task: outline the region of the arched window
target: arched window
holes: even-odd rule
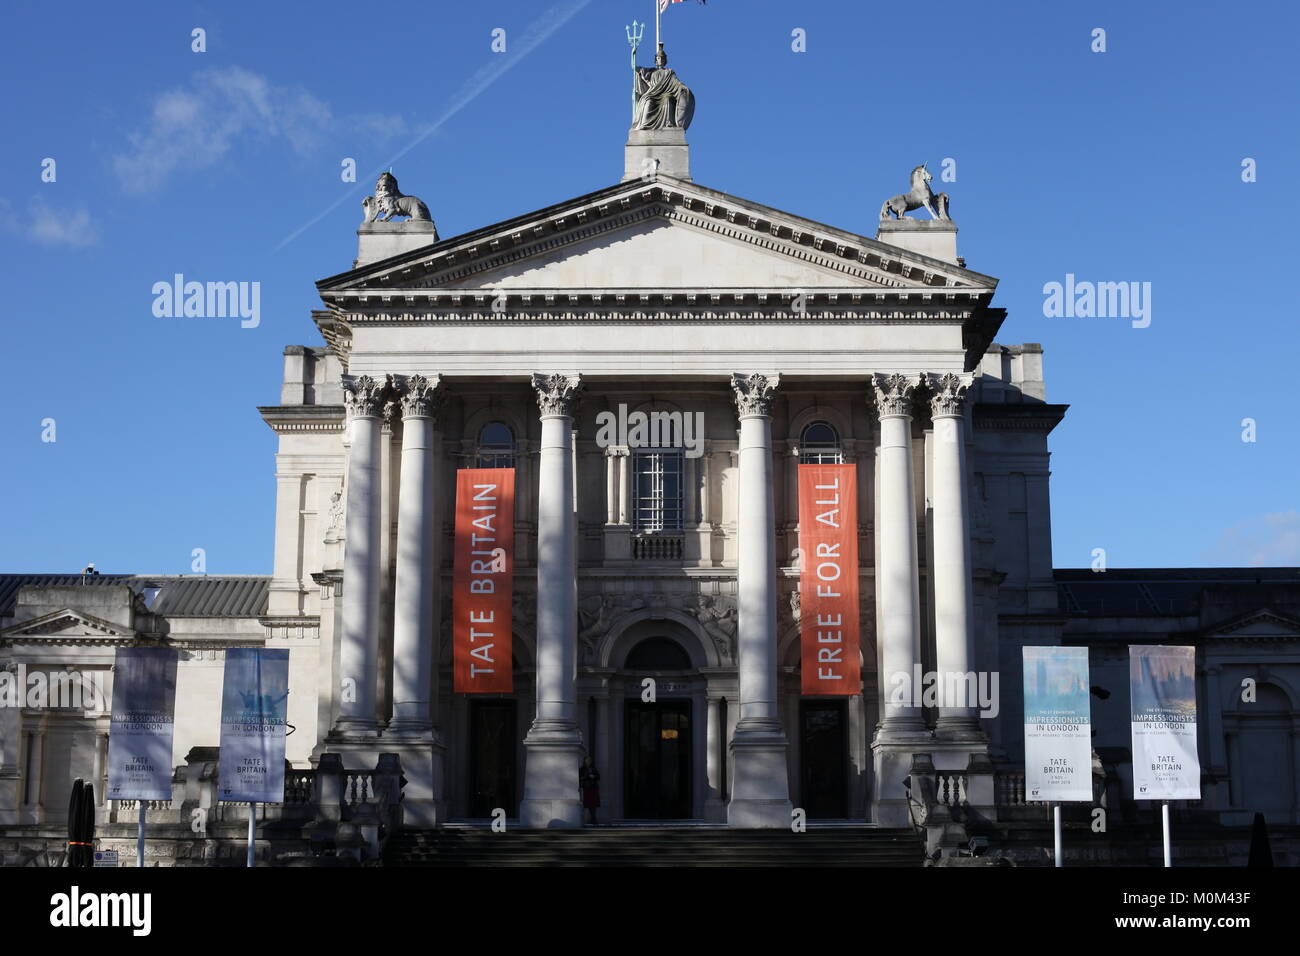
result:
[[[844,462],[838,433],[834,427],[822,420],[810,424],[803,429],[800,440],[800,464],[840,464]]]
[[[691,670],[692,664],[689,656],[683,648],[673,640],[662,637],[652,637],[639,642],[629,654],[626,660],[625,669],[634,670],[666,671],[671,670]]]
[[[515,450],[512,429],[501,422],[493,422],[484,426],[479,433],[476,456],[476,468],[511,468],[515,466]]]

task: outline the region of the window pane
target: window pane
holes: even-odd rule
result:
[[[680,530],[682,515],[682,488],[683,454],[681,450],[665,451],[637,451],[634,456],[634,529],[642,531]]]
[[[515,464],[513,433],[509,426],[498,422],[486,424],[480,431],[476,456],[476,468],[512,468]]]

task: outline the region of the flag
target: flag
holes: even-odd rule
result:
[[[659,0],[658,7],[659,12],[661,13],[667,10],[671,4],[683,2],[683,0]],[[706,0],[698,0],[699,3],[704,4],[708,1]]]

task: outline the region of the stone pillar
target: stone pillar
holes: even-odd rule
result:
[[[730,747],[734,758],[734,777],[728,809],[729,826],[749,828],[784,828],[790,826],[791,816],[787,770],[787,740],[778,716],[777,697],[776,569],[771,414],[778,375],[736,375],[731,378],[740,421],[739,455],[738,580],[739,604],[738,661],[740,716]]]
[[[721,725],[721,697],[710,691],[707,698],[706,749],[706,763],[707,787],[704,814],[706,820],[719,821],[725,818],[725,807],[722,801],[722,773],[723,729]]]
[[[391,377],[383,383],[363,376],[344,380],[344,395],[352,441],[348,466],[344,561],[343,605],[339,679],[350,692],[343,692],[335,734],[347,737],[377,737],[376,699],[379,646],[380,560],[380,441],[381,417],[390,392]]]
[[[879,675],[880,693],[883,700],[883,717],[872,744],[876,785],[874,822],[886,826],[903,826],[909,823],[907,799],[903,784],[912,763],[912,752],[930,741],[917,701],[923,688],[916,687],[914,666],[918,660],[919,606],[917,551],[917,528],[912,451],[912,401],[918,380],[901,374],[877,375],[872,379],[880,428],[880,449],[878,461],[879,510],[875,524],[880,549],[876,577],[881,670]]]
[[[970,514],[968,503],[964,426],[964,407],[972,376],[951,374],[929,377],[930,402],[934,431],[932,491],[933,519],[933,583],[935,607],[936,668],[940,675],[971,673],[974,660],[974,621],[971,583]],[[948,699],[958,688],[957,681],[941,680],[942,695],[936,731],[940,739],[983,741],[974,699]],[[979,686],[973,679],[969,684],[969,694],[975,695]],[[958,692],[956,698],[966,698]]]
[[[576,593],[574,583],[576,545],[573,512],[574,479],[571,437],[574,405],[580,382],[579,376],[533,374],[532,384],[537,394],[542,427],[538,491],[536,716],[525,740],[525,780],[520,812],[521,825],[531,828],[581,827],[581,806],[577,781],[583,743],[576,718]]]
[[[414,375],[404,381],[401,397],[402,433],[393,635],[393,716],[385,735],[402,742],[390,744],[399,753],[407,780],[404,796],[405,821],[410,824],[429,827],[440,823],[444,806],[444,767],[445,745],[436,728],[434,668],[440,627],[437,613],[441,603],[437,541],[438,499],[434,454],[438,438],[435,416],[442,397],[439,379]]]

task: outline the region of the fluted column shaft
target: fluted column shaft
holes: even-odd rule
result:
[[[771,412],[779,375],[734,375],[732,381],[740,421],[738,511],[738,665],[740,717],[730,746],[735,760],[734,783],[728,809],[728,821],[731,826],[773,828],[791,825],[787,762],[787,742],[777,711],[776,559],[771,430]]]
[[[940,674],[970,674],[974,663],[970,533],[964,429],[964,408],[971,377],[950,374],[929,377],[934,439],[932,459],[933,557],[932,572],[935,598],[936,666]],[[940,682],[944,695],[936,728],[941,736],[978,732],[975,702],[963,696],[949,698],[961,686],[977,686],[945,679]]]
[[[575,573],[576,543],[572,430],[573,406],[581,383],[577,376],[533,375],[540,410],[541,432],[538,492],[536,717],[524,742],[526,754],[524,795],[519,816],[525,827],[580,827],[581,807],[578,798],[578,770],[582,746],[576,715],[577,630]]]
[[[925,727],[918,707],[913,706],[913,679],[919,636],[919,600],[917,550],[917,528],[912,451],[912,397],[918,381],[902,375],[875,375],[874,386],[881,433],[879,462],[880,512],[875,523],[881,544],[876,584],[880,621],[881,693],[885,701],[882,732],[919,730]]]
[[[341,692],[337,731],[348,736],[377,734],[376,699],[379,645],[380,567],[380,452],[381,418],[388,393],[388,384],[364,376],[344,381],[351,444],[348,465],[340,674]]]
[[[415,375],[406,381],[402,398],[402,438],[394,602],[393,663],[393,718],[388,730],[395,733],[427,733],[433,729],[432,697],[432,673],[439,625],[435,618],[440,596],[435,526],[436,500],[434,461],[435,412],[438,399],[438,381]]]

